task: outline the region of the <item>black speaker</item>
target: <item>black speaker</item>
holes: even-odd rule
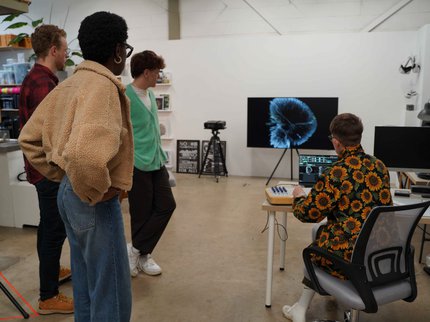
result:
[[[411,191],[412,193],[421,194],[430,194],[430,186],[424,186],[416,185],[412,185],[411,187]]]

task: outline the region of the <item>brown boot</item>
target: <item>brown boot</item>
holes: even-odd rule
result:
[[[72,274],[71,270],[69,268],[62,266],[60,266],[59,277],[59,283],[65,282],[71,278]]]
[[[73,299],[70,298],[60,293],[58,295],[43,301],[39,300],[39,308],[38,312],[42,315],[53,314],[59,313],[60,314],[69,314],[74,312],[74,308]]]

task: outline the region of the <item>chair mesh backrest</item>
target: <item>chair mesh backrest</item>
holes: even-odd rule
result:
[[[410,243],[412,235],[419,220],[429,204],[421,204],[402,206],[377,207],[372,210],[363,226],[356,243],[352,257],[352,262],[364,265],[366,268],[367,276],[372,285],[379,285],[403,278],[408,278],[410,269],[409,267],[408,256],[410,253]]]

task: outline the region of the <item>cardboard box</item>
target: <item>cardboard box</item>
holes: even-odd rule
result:
[[[9,46],[9,42],[17,36],[13,34],[3,34],[1,35],[0,36],[0,47],[7,47]],[[10,47],[20,47],[19,44],[14,44]]]
[[[25,38],[19,42],[19,47],[24,48],[32,48],[31,38],[27,37]]]

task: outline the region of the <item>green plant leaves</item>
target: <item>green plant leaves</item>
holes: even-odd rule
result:
[[[18,23],[14,23],[8,26],[6,29],[15,29],[20,28],[24,26],[26,26],[29,24],[25,22],[16,22]]]
[[[28,59],[29,62],[33,61],[32,60],[36,61],[37,57],[35,53],[33,53]]]
[[[2,20],[2,24],[3,22],[7,22],[11,21],[20,15],[21,14],[12,14],[10,15],[9,15]]]
[[[82,58],[83,56],[81,52],[77,51],[73,51],[70,56],[77,56]]]
[[[65,63],[65,66],[69,67],[71,66],[75,66],[75,63],[72,59],[68,58]]]
[[[43,22],[43,18],[33,21],[32,22],[32,26],[35,28],[40,24],[44,23]]]
[[[10,41],[8,45],[18,44],[21,41],[25,38],[29,37],[30,36],[26,33],[21,33],[19,34],[14,38]]]

